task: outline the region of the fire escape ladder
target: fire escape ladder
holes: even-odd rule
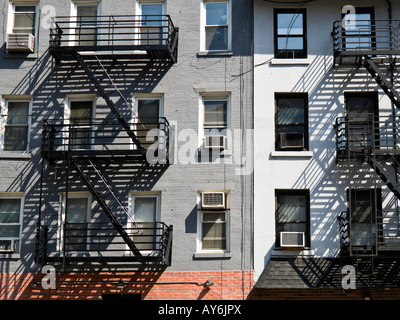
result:
[[[136,135],[127,122],[123,117],[102,86],[88,66],[81,55],[77,52],[71,53],[84,70],[102,97],[106,102],[117,119],[121,125],[125,130],[136,146],[140,149],[144,149]],[[111,78],[97,57],[96,58],[100,64],[103,70],[111,81],[116,89],[115,83],[111,79]],[[117,89],[116,91],[122,96],[121,92]],[[126,99],[123,98],[124,102],[127,103]]]
[[[382,56],[377,57],[366,57],[364,61],[364,66],[382,89],[386,93],[397,108],[400,109],[400,94],[397,92],[395,82],[393,75],[393,72],[397,72],[395,60],[388,57]]]
[[[104,185],[108,191],[106,195],[102,195],[95,187],[87,173],[85,173],[78,160],[74,156],[71,162],[96,200],[99,204],[113,225],[134,255],[138,257],[142,257],[142,255],[131,238],[125,230],[114,214],[112,210],[106,201],[106,197],[111,194],[112,196],[118,203],[123,209],[124,211],[133,222],[133,224],[138,231],[141,232],[127,210],[121,203],[121,202],[104,177],[92,161],[88,160],[88,167],[93,169],[93,170],[100,179],[100,183]]]

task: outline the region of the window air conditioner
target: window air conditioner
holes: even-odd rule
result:
[[[288,149],[293,148],[304,149],[304,133],[298,133],[292,132],[294,133],[279,133],[280,137],[280,143],[281,149]]]
[[[204,139],[204,147],[207,149],[225,149],[226,147],[226,137],[222,135],[217,135],[215,136],[205,136]]]
[[[14,240],[0,240],[0,252],[6,253],[4,252],[12,253],[16,251],[16,241]]]
[[[303,232],[281,232],[280,235],[280,246],[283,247],[304,247],[305,245],[305,233]]]
[[[10,33],[12,34],[8,34],[7,40],[7,44],[6,48],[8,52],[30,52],[30,53],[34,52],[34,47],[35,37],[30,33]]]
[[[202,195],[202,207],[203,209],[212,208],[216,209],[217,208],[224,209],[225,207],[225,193],[223,192],[203,192]]]

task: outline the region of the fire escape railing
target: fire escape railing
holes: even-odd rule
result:
[[[53,161],[68,159],[66,156],[69,152],[69,158],[73,156],[94,157],[112,157],[116,158],[121,157],[134,157],[141,156],[141,159],[146,159],[146,153],[150,151],[161,160],[163,155],[168,163],[168,156],[170,133],[170,126],[166,118],[162,117],[158,118],[142,118],[133,120],[129,125],[130,130],[134,132],[137,138],[140,142],[140,147],[134,144],[128,134],[117,120],[90,120],[71,123],[67,121],[45,121],[43,128],[42,155],[46,160]]]
[[[372,114],[361,114],[357,116],[340,117],[336,119],[336,141],[337,161],[352,163],[363,162],[369,165],[394,194],[400,200],[400,183],[398,178],[400,174],[400,117],[388,117],[383,120]],[[376,238],[374,242],[378,251],[381,250],[400,250],[400,211],[396,208],[385,208],[385,210],[376,210],[376,217],[371,220],[375,226],[376,234],[370,236]],[[342,253],[351,253],[354,246],[352,239],[352,223],[353,219],[351,210],[339,214],[338,218],[339,224],[339,233],[341,249]]]
[[[115,15],[111,16],[93,16],[89,17],[61,16],[54,18],[53,26],[50,30],[50,39],[49,44],[51,53],[60,52],[64,49],[69,50],[74,48],[80,51],[91,51],[95,50],[116,52],[120,51],[137,50],[151,51],[156,50],[166,52],[172,60],[176,61],[176,56],[178,36],[178,28],[175,27],[169,15]],[[156,55],[151,58],[165,58],[166,56],[158,56]]]
[[[360,55],[383,54],[400,54],[400,20],[349,20],[347,24],[345,20],[339,20],[334,22],[332,36],[333,36],[334,56],[343,55]]]

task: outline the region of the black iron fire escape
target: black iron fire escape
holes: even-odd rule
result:
[[[341,21],[335,21],[332,34],[334,46],[334,63],[337,68],[356,67],[363,66],[391,100],[394,106],[400,109],[400,95],[398,77],[399,73],[397,57],[400,53],[400,20],[373,20],[371,21],[359,21],[359,27],[347,29]],[[398,200],[400,197],[400,118],[393,115],[381,119],[378,115],[370,114],[359,117],[350,115],[338,118],[335,123],[337,143],[337,161],[347,163],[348,167],[356,167],[356,163],[367,163],[388,187]],[[375,208],[373,220],[375,231],[375,245],[368,251],[368,255],[376,255],[382,251],[400,250],[400,218],[397,213],[389,213]],[[351,255],[354,242],[351,238],[352,230],[351,222],[353,218],[351,210],[339,214],[341,249]]]
[[[138,225],[123,205],[117,193],[107,181],[96,161],[105,160],[146,163],[146,151],[153,143],[157,143],[157,152],[165,155],[164,164],[168,164],[169,132],[169,123],[164,117],[150,122],[145,119],[140,119],[118,88],[103,64],[105,60],[117,61],[119,59],[150,62],[159,61],[172,64],[177,62],[178,30],[173,24],[169,16],[112,16],[87,17],[82,25],[77,17],[64,17],[56,18],[50,33],[50,42],[49,51],[59,66],[64,61],[76,61],[86,74],[108,106],[117,121],[92,119],[78,123],[46,121],[43,130],[42,158],[52,165],[59,163],[76,171],[115,229],[132,254],[129,261],[158,261],[169,265],[171,255],[172,227],[158,222],[154,226]],[[133,122],[125,119],[90,66],[96,63],[122,100],[132,113]],[[46,239],[49,229],[39,221],[36,252],[38,261],[45,262],[49,260],[46,254]],[[150,247],[158,250],[159,254],[154,257],[142,255],[141,248],[146,247],[143,243],[149,236],[149,232],[156,241]],[[116,204],[129,217],[131,228],[124,227],[115,214],[110,203]],[[150,142],[144,139],[149,129],[145,126],[158,129],[158,139]],[[66,239],[68,232],[75,235],[77,230],[66,230],[64,235]],[[90,232],[97,235],[104,231],[100,228]],[[87,27],[88,19],[92,19],[90,28]],[[91,260],[105,261],[97,257]],[[119,257],[110,257],[110,261]],[[134,240],[139,239],[139,246]]]

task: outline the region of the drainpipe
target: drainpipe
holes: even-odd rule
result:
[[[390,1],[391,0],[385,0],[388,6],[388,13],[389,23],[391,27],[392,21],[392,5]],[[394,80],[394,66],[391,66],[390,75],[390,81],[392,86],[393,86]],[[396,125],[395,117],[396,115],[395,107],[393,102],[391,102],[392,110],[393,124]],[[390,44],[389,42],[389,44],[392,49],[393,44],[393,40],[392,38],[393,34],[391,29],[389,29]],[[399,208],[397,200],[396,203],[395,201],[397,216],[399,220],[400,213],[399,215]],[[397,163],[395,163],[396,167],[395,168],[396,174],[395,176],[396,180],[396,184],[398,184]],[[390,60],[392,59],[392,55],[390,55]],[[398,230],[398,235],[399,233],[399,228]],[[396,138],[394,135],[394,139]]]

